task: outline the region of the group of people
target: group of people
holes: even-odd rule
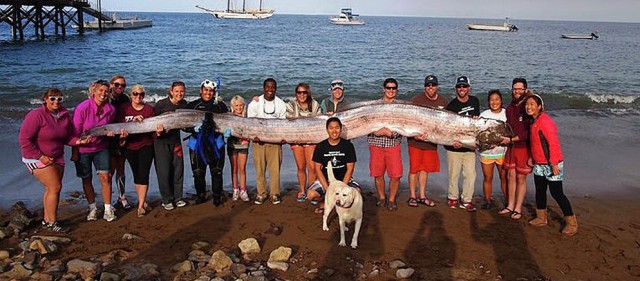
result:
[[[206,171],[210,171],[213,205],[220,206],[223,202],[223,171],[226,153],[231,164],[232,200],[250,201],[246,184],[246,168],[250,143],[256,175],[256,189],[255,204],[262,204],[268,199],[273,204],[280,204],[280,174],[283,144],[262,142],[258,137],[251,140],[234,137],[214,130],[212,118],[217,114],[232,114],[243,117],[268,118],[293,118],[333,114],[347,109],[350,104],[344,93],[344,82],[336,79],[330,83],[331,96],[319,102],[314,99],[309,84],[300,82],[295,88],[295,99],[285,102],[276,95],[278,82],[270,77],[263,82],[263,94],[247,102],[240,96],[233,96],[228,107],[219,95],[217,82],[206,80],[200,84],[200,98],[188,103],[184,100],[185,84],[179,81],[172,83],[167,97],[152,106],[144,102],[145,93],[143,85],[133,85],[125,95],[126,79],[118,75],[108,81],[100,80],[90,85],[88,98],[76,106],[73,116],[62,105],[64,95],[58,89],[48,89],[42,97],[44,105],[28,113],[21,128],[19,138],[24,162],[28,169],[45,187],[43,227],[58,232],[68,231],[68,227],[57,222],[56,214],[64,167],[63,145],[73,145],[72,158],[89,204],[88,220],[96,220],[98,216],[92,179],[92,164],[100,180],[104,205],[103,218],[108,221],[117,219],[111,201],[113,174],[119,191],[117,204],[124,209],[132,208],[125,195],[124,164],[129,162],[138,199],[137,213],[140,218],[150,210],[146,202],[151,164],[155,166],[163,208],[168,211],[189,205],[183,197],[184,167],[181,133],[179,129],[166,130],[159,123],[153,133],[129,134],[124,130],[101,137],[84,135],[92,128],[115,122],[139,122],[147,118],[181,109],[201,110],[208,113],[202,125],[183,130],[191,135],[187,144],[196,193],[195,204],[206,201]],[[471,83],[467,76],[459,76],[455,83],[456,98],[448,102],[439,92],[438,77],[429,74],[424,80],[424,91],[409,100],[414,104],[444,109],[474,118],[491,118],[504,121],[514,130],[514,136],[504,138],[501,145],[480,153],[483,175],[484,209],[493,208],[492,189],[494,166],[500,176],[501,188],[506,200],[505,207],[498,212],[515,220],[522,218],[522,207],[526,191],[526,176],[533,171],[535,177],[537,216],[529,223],[536,226],[547,226],[546,193],[547,188],[559,204],[567,220],[563,233],[570,235],[577,233],[577,223],[569,202],[562,189],[563,159],[555,125],[545,112],[542,97],[529,92],[525,78],[514,78],[512,85],[512,102],[504,109],[500,90],[490,90],[487,96],[489,108],[481,113],[479,99],[471,94]],[[317,144],[290,145],[296,163],[299,188],[296,198],[297,202],[320,202],[328,187],[326,164],[331,161],[335,177],[351,186],[360,188],[353,178],[356,160],[355,148],[351,142],[340,137],[343,128],[340,119],[331,116],[326,123],[327,139]],[[369,171],[374,180],[377,194],[376,205],[393,211],[399,209],[396,200],[403,172],[401,153],[402,135],[387,128],[383,128],[367,136],[370,154]],[[476,211],[473,201],[476,157],[475,151],[463,147],[459,141],[445,147],[449,172],[448,207]],[[426,197],[427,175],[441,171],[436,144],[426,141],[429,131],[408,139],[410,207],[435,206],[435,202]],[[396,102],[399,87],[397,79],[389,78],[383,82],[381,103]],[[460,173],[463,178],[461,193],[458,186]],[[389,178],[389,188],[386,189],[385,172]]]

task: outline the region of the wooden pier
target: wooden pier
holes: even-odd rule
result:
[[[100,19],[100,22],[105,21],[112,21],[111,17],[101,13],[101,1],[98,1],[97,7],[93,8],[88,0],[0,0],[0,25],[9,24],[13,40],[24,40],[26,28],[33,28],[36,36],[41,40],[45,40],[45,27],[51,24],[55,25],[55,35],[67,36],[67,28],[77,26],[77,32],[82,35],[85,31],[84,24],[84,14]]]

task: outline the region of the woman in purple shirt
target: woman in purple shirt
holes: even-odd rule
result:
[[[65,164],[63,156],[65,144],[72,145],[80,145],[89,143],[90,138],[82,140],[73,136],[73,128],[70,114],[68,110],[61,105],[64,99],[62,92],[57,89],[47,89],[42,98],[44,105],[29,112],[24,120],[19,133],[19,143],[21,147],[22,160],[30,172],[45,188],[43,200],[44,216],[42,224],[46,229],[56,232],[67,232],[69,227],[60,225],[56,218]]]

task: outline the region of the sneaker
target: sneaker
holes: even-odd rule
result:
[[[281,201],[278,195],[273,195],[271,199],[272,204],[275,205],[280,204],[281,202]]]
[[[123,209],[125,210],[129,210],[133,207],[132,206],[128,201],[126,197],[119,197],[118,202]]]
[[[203,195],[198,195],[196,198],[195,202],[196,206],[198,204],[204,203],[206,201],[206,197]]]
[[[176,201],[175,205],[177,206],[175,207],[181,208],[187,206],[187,202],[183,200],[178,200],[179,201]]]
[[[86,219],[88,220],[86,221],[95,221],[97,220],[98,212],[97,208],[93,208],[95,209],[90,209]]]
[[[476,208],[472,202],[463,202],[461,199],[460,201],[459,208],[467,210],[469,212],[477,211],[476,210]]]
[[[116,216],[113,208],[105,208],[104,215],[103,214],[103,219],[109,222],[114,221],[116,218]]]
[[[239,189],[235,188],[233,190],[232,201],[236,201],[238,200],[240,196],[240,192]]]
[[[170,211],[174,209],[174,207],[173,203],[162,203],[162,207],[167,211]]]
[[[69,231],[71,229],[67,226],[62,226],[59,222],[55,221],[52,223],[47,223],[43,221],[42,222],[42,227],[46,230],[59,233],[65,233]]]
[[[250,200],[248,194],[246,190],[241,190],[240,193],[240,199],[245,202],[248,202]]]
[[[259,195],[257,196],[256,197],[254,203],[255,204],[259,205],[263,204],[266,200],[266,196],[263,196]]]
[[[448,207],[451,208],[456,208],[458,204],[458,200],[449,199],[448,202]]]

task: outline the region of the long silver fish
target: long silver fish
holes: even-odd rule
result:
[[[458,115],[448,111],[429,107],[424,107],[404,102],[386,104],[379,102],[365,102],[355,104],[347,110],[335,114],[343,124],[342,138],[351,139],[364,136],[385,127],[404,136],[411,137],[421,135],[431,142],[439,144],[452,145],[455,141],[459,141],[463,147],[484,150],[500,143],[502,136],[507,137],[511,135],[511,131],[504,122],[491,119],[476,119]],[[325,123],[329,116],[308,117],[292,119],[274,119],[244,118],[229,114],[213,114],[217,132],[223,132],[229,128],[233,136],[275,143],[317,143],[327,138]],[[155,131],[157,123],[162,123],[164,128],[168,129],[192,127],[196,124],[200,124],[204,117],[204,112],[180,110],[174,113],[146,119],[142,122],[132,123],[111,124],[95,128],[87,133],[93,135],[105,135],[108,131],[101,127],[111,126],[110,130],[118,132],[121,127],[131,133]],[[163,118],[163,122],[155,118]]]
[[[158,124],[162,124],[164,129],[180,129],[193,127],[202,124],[205,113],[203,111],[191,110],[180,110],[175,112],[147,118],[140,122],[113,123],[93,128],[84,132],[82,136],[104,136],[111,132],[118,135],[122,128],[130,134],[144,133],[151,132],[155,132]]]

